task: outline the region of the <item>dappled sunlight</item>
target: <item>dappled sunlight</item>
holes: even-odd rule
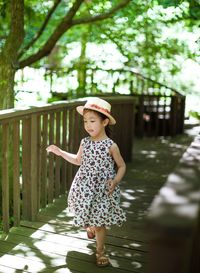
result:
[[[136,208],[135,205],[139,202],[141,203],[140,207],[143,207],[143,204],[146,208],[147,207],[150,205],[150,202],[145,202],[146,196],[148,195],[147,190],[146,188],[139,188],[138,186],[138,189],[130,189],[130,188],[123,190],[121,190],[121,207],[124,208],[128,216],[129,215],[136,215],[133,217],[138,219],[136,220],[143,220],[146,213],[146,209],[143,208],[143,209],[138,210],[138,205]]]
[[[115,259],[110,258],[110,262],[113,267],[118,268],[119,268],[119,262]]]
[[[195,204],[187,204],[183,205],[174,207],[174,210],[175,214],[186,219],[186,218],[189,219],[193,220],[194,218],[194,212],[197,216],[198,212],[198,209]]]
[[[187,150],[183,155],[181,162],[188,162],[186,163],[190,165],[190,166],[195,164],[197,162],[195,161],[200,161],[200,156],[199,149],[198,145],[200,146],[199,144],[197,144],[195,145],[194,145],[187,149]]]
[[[122,245],[123,249],[121,250],[120,251],[117,247],[115,251],[109,251],[109,255],[110,260],[112,267],[116,268],[120,268],[126,270],[130,270],[131,273],[133,269],[134,269],[143,267],[141,258],[144,254],[143,252],[139,253],[139,252],[133,249],[126,249],[127,246]],[[108,249],[109,250],[109,246]]]
[[[130,208],[131,204],[132,203],[123,201],[122,203],[121,201],[121,207],[127,209],[125,208]]]
[[[159,194],[159,200],[156,202],[162,202],[160,209],[156,211],[157,215],[161,215],[166,207],[175,215],[181,216],[184,221],[194,214],[194,209],[192,202],[199,202],[200,198],[200,191],[196,191],[190,190],[191,185],[181,183],[184,181],[183,176],[187,178],[193,177],[193,172],[182,168],[180,172],[172,172],[179,159],[181,153],[185,148],[185,143],[180,143],[176,145],[176,141],[166,140],[161,138],[154,141],[146,140],[137,144],[133,162],[127,164],[127,172],[123,180],[120,184],[121,194],[121,206],[126,212],[127,218],[127,222],[120,227],[112,227],[108,230],[108,234],[106,242],[106,251],[110,259],[111,265],[103,270],[95,266],[95,240],[88,239],[85,230],[73,227],[73,215],[69,213],[66,207],[66,196],[59,199],[45,209],[42,209],[36,222],[21,221],[21,227],[13,228],[5,240],[0,242],[5,245],[5,253],[2,252],[0,259],[0,272],[4,273],[9,273],[9,268],[15,273],[20,270],[23,272],[43,272],[68,273],[83,272],[88,273],[115,272],[144,272],[144,268],[148,252],[148,239],[149,233],[144,231],[144,227],[145,221],[154,197]],[[162,220],[164,224],[169,222],[169,215],[165,215]],[[190,160],[190,149],[185,155],[185,160]],[[200,159],[195,154],[195,161]],[[163,184],[168,180],[168,185]],[[192,203],[189,207],[187,202]]]
[[[141,268],[143,267],[142,262],[136,261],[135,262],[135,258],[129,253],[130,254],[126,253],[125,252],[124,257],[128,259],[126,260],[127,268],[128,269],[129,269],[131,273],[132,271],[132,270],[136,269]],[[120,263],[121,259],[118,257],[115,258],[115,260],[112,256],[110,257],[111,265],[116,268],[121,268],[121,264]]]
[[[0,263],[2,266],[6,266],[20,270],[26,270],[32,272],[41,272],[45,269],[49,267],[62,267],[66,268],[66,256],[72,251],[77,251],[83,254],[92,256],[93,252],[89,246],[94,243],[89,240],[66,236],[54,233],[53,228],[50,232],[44,231],[48,224],[42,225],[40,229],[35,231],[30,234],[29,239],[25,236],[18,234],[18,231],[13,230],[7,237],[5,241],[9,242],[12,238],[14,236],[16,242],[20,242],[14,246],[12,242],[9,252],[7,254],[1,255],[0,259]],[[69,270],[64,272],[74,272]],[[1,273],[10,271],[0,271]],[[8,262],[12,259],[12,263]]]
[[[121,195],[121,207],[126,211],[127,217],[127,224],[132,226],[133,229],[144,224],[144,221],[148,211],[148,207],[149,207],[152,201],[152,197],[150,196],[149,198],[149,190],[148,185],[144,185],[142,182],[142,185],[139,185],[139,182],[135,181],[134,180],[134,184],[132,184],[130,189],[130,184],[127,184],[128,188],[123,187]],[[128,246],[131,247],[131,245]]]
[[[57,215],[57,217],[62,218],[66,218],[66,216],[72,217],[73,216],[69,213],[67,208],[65,209],[60,213]],[[71,224],[73,222],[71,221],[73,220],[67,222]]]
[[[136,248],[141,247],[141,244],[137,243],[131,243],[130,246]]]
[[[129,200],[133,200],[136,198],[129,193],[125,191],[126,192],[122,192],[121,194],[125,199]]]
[[[178,149],[182,149],[183,147],[185,148],[188,146],[184,146],[180,144],[176,143],[169,143],[169,147]]]
[[[39,232],[35,232],[38,234],[32,234],[34,235],[30,237],[32,237],[35,239],[41,239],[43,240],[38,240],[33,244],[38,248],[43,247],[44,244],[44,246],[48,244],[49,244],[50,248],[52,246],[54,246],[55,249],[54,243],[58,244],[59,250],[61,253],[69,247],[70,249],[72,248],[79,249],[84,252],[84,249],[92,242],[90,242],[86,240],[81,240],[78,238],[56,234],[48,234],[50,233],[44,234],[40,234],[38,235]]]
[[[1,265],[9,267],[14,269],[15,268],[19,270],[26,270],[29,272],[41,272],[44,268],[45,270],[45,264],[41,263],[42,262],[37,262],[32,259],[26,259],[26,260],[22,258],[15,254],[14,256],[9,254],[4,254],[0,259]],[[4,272],[5,272],[9,272],[5,270]],[[3,273],[3,271],[1,271],[2,273]]]
[[[133,268],[137,269],[142,267],[142,264],[138,262],[133,262],[131,263],[133,266]]]
[[[162,198],[164,202],[170,202],[170,204],[183,204],[188,203],[188,199],[186,197],[180,196],[176,193],[174,189],[167,187],[162,187],[162,189],[160,191],[160,195]]]
[[[146,158],[152,158],[152,159],[156,158],[157,154],[157,152],[155,151],[143,150],[142,149],[141,154],[146,155]]]

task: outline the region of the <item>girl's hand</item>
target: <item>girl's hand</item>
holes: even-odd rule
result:
[[[113,179],[110,179],[107,181],[108,185],[108,194],[109,196],[112,195],[113,192],[118,183]]]
[[[51,145],[46,148],[47,152],[51,152],[59,156],[61,155],[62,150],[55,145]]]

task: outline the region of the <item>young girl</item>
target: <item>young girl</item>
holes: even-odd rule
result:
[[[120,199],[120,190],[118,185],[125,173],[126,166],[118,147],[108,136],[107,131],[108,125],[114,125],[116,122],[111,113],[111,105],[106,101],[99,98],[90,98],[84,106],[78,106],[77,110],[83,117],[84,123],[84,127],[89,136],[82,140],[77,154],[72,154],[64,151],[54,145],[50,145],[47,149],[48,152],[52,152],[57,155],[72,163],[80,166],[71,186],[68,198],[68,203],[69,211],[74,212],[74,222],[75,226],[84,227],[87,231],[88,238],[96,238],[96,262],[97,266],[108,266],[109,260],[105,253],[106,227],[116,224],[120,226],[126,219],[125,214],[119,205]]]

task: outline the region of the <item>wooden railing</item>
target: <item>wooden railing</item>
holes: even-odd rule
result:
[[[85,134],[82,122],[82,118],[76,111],[76,106],[85,103],[84,99],[83,100],[55,103],[40,107],[35,107],[22,110],[13,109],[0,111],[1,154],[0,159],[1,166],[0,187],[1,197],[0,210],[3,226],[3,231],[8,232],[10,225],[19,225],[21,219],[31,220],[35,220],[40,209],[53,202],[53,200],[63,194],[69,189],[75,170],[73,166],[62,159],[51,154],[47,157],[46,147],[50,144],[54,143],[65,150],[75,153],[77,152],[81,139]],[[123,156],[126,161],[131,160],[134,131],[134,98],[105,98],[112,103],[113,114],[117,121],[113,131],[114,139],[120,147]],[[10,224],[10,219],[14,219],[13,223]]]
[[[137,99],[137,106],[135,118],[136,128],[135,133],[137,137],[150,136],[173,136],[177,134],[183,133],[185,105],[185,96],[173,88],[137,73],[128,69],[110,69],[106,70],[104,69],[87,67],[85,75],[85,80],[84,84],[76,90],[70,90],[71,85],[66,93],[61,94],[56,92],[52,93],[52,96],[63,98],[67,98],[69,96],[77,96],[80,94],[85,96],[89,95],[119,94],[125,94],[135,96]],[[65,74],[69,79],[73,78],[77,82],[77,71],[74,68],[68,69]]]
[[[138,101],[137,105],[135,118],[136,128],[135,134],[139,137],[148,136],[174,136],[183,133],[184,125],[185,101],[185,96],[179,96],[175,95],[137,95]]]
[[[147,227],[146,232],[148,232],[150,245],[149,250],[149,259],[146,272],[151,273],[196,273],[200,272],[200,261],[199,257],[200,249],[200,168],[200,134],[194,140],[184,154],[174,172],[170,174],[165,185],[161,189],[159,193],[155,198],[150,208],[147,219]]]
[[[76,85],[78,85],[78,75],[77,68],[72,67],[72,68],[65,70],[63,68],[55,70],[48,70],[46,75],[50,75],[53,83],[52,74],[59,75],[60,72],[65,75],[67,83],[68,81],[70,86],[67,86],[67,93],[61,94],[62,98],[69,96],[73,96],[70,92],[71,90],[76,97],[81,94],[87,96],[87,95],[105,93],[110,94],[127,94],[150,95],[176,95],[181,96],[180,92],[175,89],[168,86],[134,71],[129,68],[119,69],[103,69],[99,67],[93,67],[87,66],[85,72],[84,84],[82,84],[82,89],[78,88],[78,93],[76,92],[75,87],[72,89],[71,81],[76,82]],[[54,94],[59,96],[59,92]]]

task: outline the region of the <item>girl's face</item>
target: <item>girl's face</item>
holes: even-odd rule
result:
[[[85,111],[83,116],[84,122],[84,127],[87,132],[92,138],[97,139],[103,137],[105,137],[105,128],[109,122],[109,119],[106,118],[104,121],[96,112],[91,110],[86,110],[88,111]]]

